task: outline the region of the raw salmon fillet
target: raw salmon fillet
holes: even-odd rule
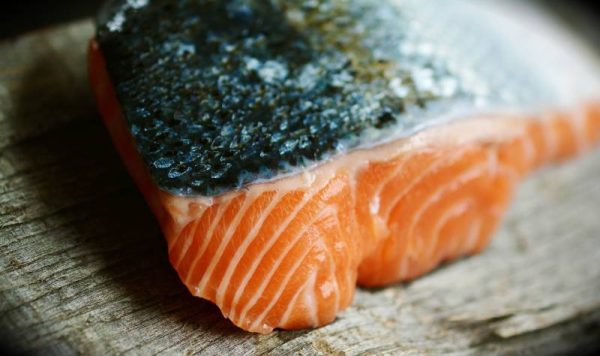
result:
[[[235,325],[252,332],[267,333],[275,328],[296,329],[326,325],[351,303],[356,286],[380,286],[410,280],[431,271],[442,262],[477,253],[487,246],[508,205],[516,185],[533,168],[570,157],[589,148],[600,139],[599,67],[587,48],[538,10],[512,1],[317,1],[312,3],[272,1],[267,9],[253,1],[149,1],[111,1],[99,19],[99,31],[89,48],[89,72],[99,111],[125,164],[157,218],[168,243],[169,259],[191,294],[214,302]],[[249,130],[248,145],[260,147],[259,153],[230,147]],[[272,93],[275,105],[255,104]],[[343,66],[326,65],[340,57],[347,58]],[[267,136],[271,151],[259,146]],[[286,127],[304,119],[293,132]],[[287,137],[278,147],[276,135]],[[282,114],[277,110],[287,104],[290,109]],[[226,110],[226,104],[237,99],[237,104]],[[268,127],[252,133],[248,127]],[[199,144],[211,131],[219,132]],[[293,111],[310,105],[311,111]],[[311,131],[318,121],[326,124]],[[322,81],[325,89],[314,93]],[[222,83],[235,80],[231,87]]]

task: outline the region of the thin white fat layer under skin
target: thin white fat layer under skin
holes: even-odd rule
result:
[[[573,33],[544,11],[528,2],[512,0],[390,0],[421,21],[424,36],[432,39],[459,74],[489,84],[483,90],[495,90],[496,94],[487,97],[498,99],[473,103],[457,102],[440,110],[424,113],[424,124],[409,131],[393,127],[380,138],[372,132],[366,132],[362,145],[349,151],[344,151],[308,166],[268,180],[256,181],[242,189],[258,194],[268,191],[280,192],[309,189],[330,179],[336,174],[345,173],[351,178],[361,169],[371,162],[386,161],[406,152],[435,145],[468,143],[477,140],[498,140],[520,134],[524,126],[518,122],[552,109],[573,109],[574,116],[579,104],[600,98],[600,62],[595,52]],[[177,220],[176,225],[183,226],[197,218],[197,206],[208,207],[216,203],[226,202],[236,196],[239,189],[213,197],[191,196],[177,196],[164,192],[170,201],[167,208]]]
[[[493,116],[484,116],[468,120],[464,120],[440,126],[430,130],[425,130],[409,137],[367,149],[358,149],[305,170],[301,173],[289,175],[275,179],[249,185],[244,190],[254,196],[269,192],[277,192],[281,194],[293,191],[306,191],[316,189],[324,186],[337,175],[345,175],[351,179],[355,179],[358,172],[370,163],[391,160],[404,154],[437,146],[447,147],[460,145],[480,141],[493,142],[497,140],[504,141],[523,134],[526,127],[519,116],[509,119],[505,118],[501,119]],[[239,191],[235,190],[216,197],[188,197],[167,195],[168,203],[164,206],[176,220],[176,226],[182,228],[197,218],[200,211],[213,205],[226,203],[238,196]]]

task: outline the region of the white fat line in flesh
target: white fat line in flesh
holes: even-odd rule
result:
[[[204,273],[198,285],[196,290],[203,293],[207,282],[211,279],[214,269],[217,264],[221,259],[223,252],[230,241],[232,236],[237,229],[241,220],[245,215],[247,210],[257,199],[256,195],[249,193],[244,196],[244,202],[237,212],[233,220],[229,224],[225,233],[220,242],[215,254],[211,257],[211,261],[208,267]]]
[[[463,248],[462,253],[458,254],[461,246],[464,247],[464,241],[470,238],[471,229],[473,228],[472,224],[477,224],[480,220],[479,218],[475,217],[468,220],[468,225],[467,229],[460,229],[449,238],[448,241],[439,252],[437,257],[439,262],[446,260],[450,258],[456,258],[468,251],[466,248]]]
[[[349,219],[353,219],[352,221],[353,227],[358,229],[358,221],[360,221],[358,214],[357,183],[357,174],[355,170],[352,174],[348,174],[348,178],[349,186],[351,197],[351,203],[352,217]],[[339,236],[346,235],[343,234]],[[361,248],[363,245],[361,243]]]
[[[459,148],[449,157],[444,156],[438,157],[428,165],[427,169],[423,170],[419,175],[414,177],[409,184],[404,185],[403,189],[397,194],[389,204],[385,212],[382,216],[382,220],[389,223],[390,215],[395,209],[396,207],[407,194],[412,191],[415,186],[425,179],[425,177],[435,172],[445,164],[452,164],[462,157],[466,150],[466,148]]]
[[[417,211],[413,213],[410,224],[407,230],[407,236],[413,239],[415,226],[419,223],[423,214],[432,206],[441,200],[446,194],[461,188],[464,184],[480,177],[486,172],[487,164],[483,163],[484,164],[479,164],[459,175],[456,178],[437,189],[434,192],[420,207]],[[419,241],[415,241],[416,244]]]
[[[466,246],[464,242],[468,239],[471,238],[471,234],[474,232],[473,228],[475,223],[481,225],[481,219],[477,218],[473,221],[469,221],[469,226],[467,230],[451,239],[448,244],[448,253],[446,258],[457,258],[465,255],[468,250],[466,248],[460,249]]]
[[[187,254],[189,249],[195,238],[197,238],[195,232],[196,234],[195,228],[190,234],[188,238],[185,240],[178,257],[177,260],[173,261],[173,265],[176,270],[178,270],[180,264]]]
[[[459,202],[455,205],[448,208],[443,214],[440,219],[436,222],[432,235],[432,241],[429,246],[431,247],[427,251],[427,257],[434,256],[437,250],[438,244],[440,237],[441,232],[451,220],[462,215],[467,212],[473,203],[473,197],[468,197]]]
[[[336,312],[340,309],[341,293],[340,285],[337,279],[335,263],[332,255],[330,251],[326,248],[326,253],[329,257],[329,261],[331,273],[331,281],[327,281],[319,287],[322,297],[326,298],[333,293],[335,298],[334,305],[334,311]]]
[[[374,194],[369,203],[369,211],[371,215],[375,218],[377,217],[380,206],[380,198],[379,194]]]
[[[357,204],[357,200],[356,196],[357,188],[357,175],[354,171],[353,174],[349,174],[347,175],[348,179],[348,185],[350,190],[351,200],[351,205],[353,208],[353,213],[356,219],[357,217],[357,208],[356,210]]]
[[[385,186],[403,170],[408,160],[408,155],[406,154],[402,156],[402,161],[398,163],[391,173],[386,176],[379,184],[376,190],[374,191],[373,196],[370,202],[369,209],[372,216],[378,217],[378,214],[380,206],[380,196],[381,192]],[[390,159],[393,160],[394,158]]]
[[[481,218],[479,218],[472,221],[470,227],[468,236],[464,243],[465,248],[464,252],[472,252],[475,247],[479,241],[481,237],[481,229],[483,224]]]
[[[553,122],[554,116],[550,114],[545,114],[540,121],[541,126],[543,135],[546,145],[545,164],[549,161],[554,159],[557,152],[558,146],[558,139],[554,130],[552,126]]]
[[[231,278],[233,275],[239,263],[244,256],[249,246],[255,239],[258,233],[274,208],[280,201],[283,195],[280,191],[274,193],[274,194],[269,203],[261,213],[259,219],[244,239],[241,245],[237,248],[235,253],[227,267],[227,269],[217,289],[216,298],[216,304],[222,307],[225,293],[229,286]]]
[[[525,169],[531,170],[531,168],[536,166],[536,160],[539,156],[539,152],[536,149],[531,136],[528,132],[524,132],[518,139],[521,145],[523,153],[526,158],[527,162],[527,168]],[[519,172],[515,169],[513,169],[513,173],[518,177],[525,175],[527,171],[523,172]]]
[[[245,271],[244,277],[237,289],[233,299],[231,312],[230,315],[230,319],[235,320],[237,313],[237,307],[239,300],[243,294],[250,279],[262,261],[266,254],[292,221],[295,219],[298,214],[305,206],[316,194],[320,193],[323,188],[317,189],[306,191],[301,201],[297,203],[294,209],[286,218],[270,238],[253,262],[249,269]]]
[[[277,325],[282,326],[286,325],[292,312],[297,308],[300,296],[302,296],[304,300],[303,301],[304,306],[308,309],[310,317],[312,322],[312,326],[318,326],[317,303],[315,303],[314,292],[314,288],[316,280],[317,272],[316,270],[312,270],[309,277],[307,278],[305,283],[301,286],[290,300],[286,309]],[[313,286],[311,295],[306,294],[310,291],[310,285]]]
[[[189,251],[189,245],[185,252],[185,256],[188,253],[194,253],[195,256],[190,266],[187,271],[187,275],[184,282],[187,285],[192,274],[193,274],[196,265],[204,253],[209,244],[212,239],[214,231],[218,225],[221,220],[223,215],[229,207],[233,199],[231,199],[226,202],[218,205],[217,209],[217,213],[214,217],[205,236],[201,237],[198,237],[197,236],[197,232],[195,232],[193,236],[196,236],[196,238],[201,238],[203,243],[197,251]],[[177,269],[179,266],[180,261],[175,267]]]
[[[318,310],[319,305],[316,299],[315,291],[316,287],[316,283],[317,271],[313,270],[309,279],[311,282],[305,287],[304,294],[304,302],[305,306],[308,310],[312,322],[311,326],[315,326],[319,325]]]
[[[339,310],[340,304],[340,297],[341,291],[340,286],[337,279],[337,269],[334,257],[331,252],[329,248],[327,248],[326,251],[329,256],[330,266],[332,272],[333,280],[335,284],[336,295],[335,310]],[[337,208],[334,216],[336,224],[337,232],[337,237],[345,236],[345,235],[342,229],[342,224],[339,215],[339,210]],[[344,275],[346,276],[348,275],[348,271],[351,267],[345,265]],[[344,243],[342,241],[335,241],[331,248],[335,249],[338,242]]]
[[[339,307],[340,299],[340,293],[341,293],[339,284],[337,280],[335,260],[328,247],[324,245],[323,249],[324,253],[328,256],[325,257],[329,263],[330,277],[331,281],[327,280],[319,286],[319,290],[323,299],[328,298],[331,293],[335,293],[335,311],[337,311]],[[339,228],[339,220],[337,217],[339,213],[339,209],[336,208],[335,216],[336,224]],[[331,287],[328,294],[326,288],[332,281],[335,287]],[[321,235],[321,236],[325,236],[325,234],[319,226],[316,226],[317,229]]]
[[[300,241],[305,234],[312,229],[316,229],[314,224],[322,218],[336,212],[335,207],[327,205],[317,214],[287,243],[285,248],[271,267],[269,271],[263,279],[258,289],[246,304],[239,316],[239,320],[245,320],[247,314],[262,295],[283,262]],[[289,282],[300,266],[298,260],[280,284],[276,292],[268,306],[262,312],[255,322],[255,325],[258,321],[263,319],[279,299]],[[304,257],[314,246],[310,245],[305,252]]]
[[[178,270],[180,262],[186,257],[189,252],[189,248],[197,237],[198,229],[198,225],[203,217],[212,207],[208,207],[203,210],[202,215],[197,219],[195,221],[192,229],[185,240],[184,244],[179,252],[179,256],[178,259],[172,262],[175,269]],[[189,273],[190,271],[185,272]],[[184,229],[180,229],[181,231]]]
[[[332,198],[337,196],[343,191],[344,187],[343,185],[339,184],[334,184],[321,191],[323,191],[323,193],[321,197],[321,201],[326,202],[328,201]]]
[[[344,252],[352,250],[348,245],[348,239],[341,238],[340,240],[334,242],[332,248],[336,250],[339,253],[343,253],[345,257],[348,257],[348,253]],[[346,281],[346,286],[350,286],[352,287],[356,285],[356,281],[352,281],[350,274],[352,270],[358,267],[352,267],[348,258],[346,260],[347,266],[344,266],[344,274]],[[336,226],[338,232],[337,237],[348,237],[345,232],[342,228],[343,225],[340,219],[339,210],[338,208],[335,215]],[[337,268],[335,264],[333,264],[333,272],[338,290],[338,299],[336,303],[336,310],[339,310],[340,303],[339,296],[341,294],[341,290],[337,281]],[[331,261],[334,262],[333,256],[331,256]],[[354,208],[354,212],[358,209]]]
[[[312,249],[312,245],[305,249],[305,250],[300,257],[292,267],[292,268],[280,285],[280,287],[277,292],[273,297],[271,301],[267,307],[263,311],[254,321],[251,325],[250,329],[256,328],[260,323],[263,323],[265,318],[281,297],[281,295],[285,289],[288,285],[291,279],[309,255]],[[240,314],[240,320],[242,321],[246,318],[247,312]],[[288,308],[291,306],[292,301],[290,301]],[[280,325],[273,325],[273,327],[282,326]],[[307,285],[307,281],[303,286]],[[296,293],[300,294],[300,290]]]
[[[300,286],[288,303],[285,311],[282,315],[279,322],[274,326],[285,327],[289,319],[291,313],[295,310],[298,299],[308,285],[312,281],[308,279]]]
[[[502,172],[504,174],[510,177],[517,176],[516,172],[513,168],[502,165],[499,162],[495,151],[491,152],[488,152],[488,159],[483,163],[479,164],[468,170],[451,181],[437,189],[416,212],[413,216],[409,227],[407,236],[414,236],[414,230],[423,215],[430,209],[436,207],[436,204],[449,193],[462,187],[467,183],[482,176],[482,174],[486,172],[486,167],[491,175],[497,175]]]
[[[193,239],[195,233],[197,229],[197,226],[208,209],[203,209],[202,213],[193,221],[192,226],[185,238],[188,239]],[[171,254],[172,250],[179,240],[181,239],[184,234],[180,232],[181,233],[175,234],[175,238],[168,242],[168,253]],[[186,228],[184,228],[180,231],[182,231]],[[189,244],[188,247],[189,249]]]

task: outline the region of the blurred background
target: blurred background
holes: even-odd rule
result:
[[[42,0],[17,0],[4,3],[0,12],[0,38],[9,38],[29,31],[59,23],[92,16],[96,13],[103,0],[56,0],[52,1]],[[600,49],[600,10],[600,5],[597,1],[581,0],[528,0],[539,3],[545,6],[586,35]]]

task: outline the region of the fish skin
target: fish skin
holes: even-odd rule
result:
[[[482,115],[435,127],[377,147],[351,152],[336,160],[311,168],[309,172],[250,185],[245,189],[209,198],[176,196],[160,190],[154,183],[137,151],[124,119],[100,49],[92,40],[89,51],[89,72],[99,111],[126,166],[159,222],[169,247],[169,259],[191,294],[214,302],[225,316],[242,329],[259,333],[270,333],[274,328],[299,329],[324,325],[334,320],[337,314],[351,303],[356,286],[382,286],[413,279],[432,270],[442,262],[477,253],[487,246],[509,203],[517,185],[529,172],[542,165],[567,159],[587,150],[600,140],[600,102],[591,100],[572,106],[562,106],[532,115],[512,114]]]
[[[364,148],[407,137],[426,128],[488,110],[542,110],[547,104],[578,99],[591,92],[588,84],[598,90],[597,67],[588,64],[580,49],[542,20],[536,21],[536,12],[514,22],[530,6],[510,7],[514,1],[434,0],[318,0],[308,4],[301,0],[149,1],[115,0],[107,2],[104,15],[97,20],[96,40],[100,44],[126,120],[140,153],[159,189],[178,195],[215,196],[257,182],[300,172],[313,165],[358,148]],[[557,46],[549,38],[565,44]]]

